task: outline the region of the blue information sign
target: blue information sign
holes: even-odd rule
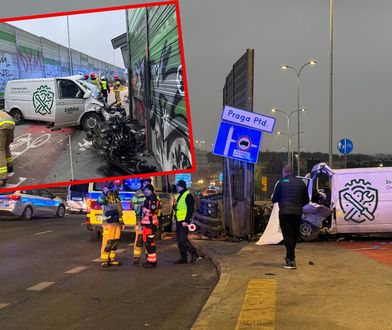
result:
[[[232,123],[228,123],[221,121],[216,138],[213,153],[220,156],[227,157],[248,162],[255,163],[257,162],[262,134],[260,130],[253,129],[241,126]]]
[[[338,143],[338,145],[337,147],[339,152],[343,154],[348,154],[352,152],[353,148],[353,143],[350,139],[344,138],[345,139],[341,139]]]
[[[179,174],[175,174],[175,180],[176,184],[179,180],[184,180],[186,183],[187,188],[190,188],[191,186],[191,174],[189,173],[183,173]]]

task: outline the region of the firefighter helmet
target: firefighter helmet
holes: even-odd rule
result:
[[[91,73],[90,75],[91,79],[95,79],[96,78],[95,73]]]

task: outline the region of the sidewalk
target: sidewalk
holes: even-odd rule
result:
[[[234,243],[230,242],[193,240],[201,253],[211,258],[218,270],[220,277],[218,283],[192,327],[193,330],[212,329],[381,329],[392,329],[392,315],[389,302],[392,292],[392,284],[391,267],[349,250],[340,247],[338,241],[303,243],[297,244],[297,270],[287,270],[282,268],[285,251],[284,245],[257,246],[253,243],[244,242]]]

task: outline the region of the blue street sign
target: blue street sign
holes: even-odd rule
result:
[[[352,152],[353,148],[353,143],[350,139],[344,138],[339,141],[337,147],[339,152],[343,154],[348,154]]]
[[[222,122],[220,124],[216,138],[213,153],[220,156],[227,157],[256,164],[258,157],[262,134],[261,130],[257,130],[230,123]]]

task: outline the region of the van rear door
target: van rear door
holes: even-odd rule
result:
[[[86,92],[72,80],[66,79],[60,78],[62,79],[56,79],[57,93],[58,97],[56,103],[56,107],[55,124],[63,127],[66,126],[73,126],[78,124],[78,120],[85,109],[85,103],[86,101],[83,97]]]

